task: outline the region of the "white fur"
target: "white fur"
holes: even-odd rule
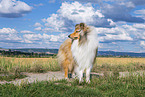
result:
[[[72,54],[77,64],[76,68],[75,66],[75,71],[77,75],[79,78],[79,82],[83,81],[82,80],[84,70],[86,69],[86,81],[89,82],[90,82],[90,75],[91,69],[93,65],[94,57],[96,57],[96,53],[95,53],[98,46],[98,42],[97,31],[96,32],[94,27],[90,27],[90,31],[87,36],[87,40],[84,44],[80,45],[79,46],[79,41],[78,39],[73,41],[71,48]],[[82,31],[81,33],[83,33]]]

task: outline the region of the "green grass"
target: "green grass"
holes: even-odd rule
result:
[[[129,76],[131,77],[121,78],[107,77],[103,77],[92,79],[90,84],[85,83],[85,82],[81,84],[78,83],[78,80],[70,81],[63,80],[57,81],[52,81],[48,82],[46,81],[38,82],[30,84],[24,84],[20,86],[16,86],[12,84],[5,84],[0,86],[0,96],[5,97],[45,97],[144,97],[145,91],[145,76]]]
[[[5,74],[7,75],[0,76],[0,80],[3,81],[3,80],[7,81],[11,81],[17,79],[21,79],[27,77],[26,75],[18,74],[20,75],[10,74]]]
[[[19,68],[18,67],[14,69],[16,71],[13,73],[9,72],[5,72],[1,74],[0,75],[0,80],[3,81],[3,80],[7,81],[11,81],[17,79],[21,79],[26,77],[28,76],[24,75],[21,73]]]

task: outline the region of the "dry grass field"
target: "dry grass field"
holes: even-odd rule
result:
[[[13,72],[17,69],[21,71],[22,72],[39,72],[52,71],[56,71],[60,70],[60,66],[58,65],[57,60],[56,58],[18,58],[4,57],[0,57],[0,72]],[[145,58],[102,58],[98,57],[92,71],[96,72],[103,71],[108,71],[117,70],[121,71],[136,70],[144,70],[145,68]]]
[[[145,64],[145,58],[97,58],[97,65],[107,64],[105,63],[112,65],[127,65],[131,63],[140,63]]]
[[[1,67],[0,71],[3,72],[14,72],[16,68],[17,69],[20,70],[22,72],[45,72],[46,70],[49,71],[56,71],[60,70],[60,66],[57,65],[57,61],[56,59],[48,58],[14,58],[4,57],[0,57],[0,67]]]
[[[97,72],[102,72],[102,71],[104,72],[108,71],[117,72],[122,72],[127,71],[131,72],[132,71],[136,71],[145,70],[145,58],[97,58],[96,62],[92,70],[92,71]]]

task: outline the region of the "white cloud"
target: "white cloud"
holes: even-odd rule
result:
[[[61,6],[59,10],[58,10],[56,14],[51,14],[50,17],[42,19],[42,20],[45,24],[44,23],[45,27],[43,30],[45,32],[72,32],[72,29],[74,29],[74,26],[75,24],[83,22],[89,25],[100,27],[111,27],[115,26],[115,23],[110,19],[106,19],[103,14],[102,14],[100,10],[95,10],[92,5],[88,3],[86,4],[82,4],[78,2],[71,2],[73,3],[63,2]]]
[[[114,28],[96,28],[97,31],[99,35],[99,38],[100,42],[106,42],[109,43],[107,42],[120,41],[132,41],[133,39],[130,35],[125,29],[118,26]]]
[[[135,6],[133,2],[129,1],[130,2],[126,2],[122,1],[124,2],[119,2],[119,5],[121,5],[125,6],[129,8],[134,8]]]
[[[145,31],[145,24],[133,24],[133,27],[140,29],[144,29]]]
[[[136,23],[138,24],[129,25],[125,24],[121,25],[117,25],[116,27],[112,28],[97,28],[97,31],[99,35],[100,42],[105,43],[120,42],[127,42],[125,43],[129,42],[134,44],[135,45],[140,46],[138,42],[143,41],[145,41],[145,24],[140,24]],[[141,42],[142,47],[143,46],[143,42]]]
[[[22,30],[24,31],[20,31],[20,33],[27,34],[34,34],[34,32],[26,30]]]
[[[67,38],[67,34],[62,33],[58,35],[50,35],[50,39],[49,37],[50,41],[57,42],[62,42]],[[43,34],[43,36],[44,36],[44,35]]]
[[[145,22],[145,17],[141,17],[134,15],[131,14],[133,9],[137,10],[135,9],[138,5],[139,6],[145,5],[145,0],[67,0],[68,1],[78,1],[82,3],[88,3],[97,5],[97,8],[100,8],[102,13],[105,17],[113,20],[114,21],[124,21],[128,22],[141,23]],[[64,1],[66,1],[64,0],[62,0]]]
[[[118,3],[119,3],[123,5],[125,5],[124,3],[126,3],[126,7],[127,6],[131,6],[131,8],[134,4],[134,6],[139,5],[145,5],[145,1],[143,0],[67,0],[68,1],[78,1],[84,3],[88,3],[89,2],[94,4],[95,3],[102,3],[103,1],[103,3],[107,2],[111,3],[109,2]],[[62,0],[62,1],[66,1],[66,0]],[[106,2],[104,2],[104,1],[105,1]]]
[[[142,10],[137,10],[133,13],[138,14],[144,14],[145,16],[145,9],[140,9]]]
[[[118,41],[116,40],[125,41],[129,41],[133,40],[127,33],[123,32],[123,33],[116,35],[106,34],[105,40],[108,40],[106,41],[111,40],[112,41],[113,40]]]
[[[123,5],[121,5],[117,3],[111,5],[109,4],[103,4],[103,6],[101,8],[102,13],[104,14],[106,18],[109,18],[113,20],[114,21],[124,21],[134,23],[143,23],[145,20],[143,18],[131,15],[130,12],[131,14],[131,10],[135,9],[133,7],[129,7],[125,5],[127,4]],[[126,3],[125,1],[124,3]]]
[[[51,35],[44,33],[39,34],[38,32],[38,34],[28,30],[24,30],[19,32],[15,29],[7,28],[3,28],[1,29],[0,30],[0,46],[3,47],[13,48],[22,47],[42,47],[53,48],[57,48],[59,47],[59,43],[64,41],[67,38],[68,34],[66,33],[62,33],[55,35]]]
[[[13,18],[25,16],[23,15],[31,11],[32,9],[32,7],[31,7],[24,2],[20,1],[12,0],[1,0],[0,3],[0,16],[2,17]]]
[[[52,28],[47,28],[47,27],[42,30],[42,31],[46,33],[49,32],[56,32],[56,30]],[[58,32],[59,32],[59,31],[58,30]]]
[[[41,27],[38,27],[33,30],[40,31],[41,31]]]
[[[61,38],[59,36],[51,35],[50,36],[50,41],[54,41],[52,42],[57,41],[59,40],[57,39]]]
[[[34,43],[31,41],[26,39],[25,38],[23,42],[28,43]]]
[[[41,34],[24,34],[23,37],[25,42],[28,43],[38,43],[42,42],[46,43],[51,41],[52,42],[61,42],[65,40],[67,36],[66,34],[62,33],[58,35],[49,35],[45,33]]]
[[[3,42],[7,43],[8,42],[15,42],[13,43],[17,42],[21,42],[22,40],[22,39],[18,34],[18,33],[15,29],[7,28],[2,28],[4,29],[0,29],[0,41]]]
[[[145,47],[145,41],[140,41],[140,46]]]
[[[84,3],[98,3],[102,1],[106,1],[104,0],[67,0],[68,1],[78,1]],[[66,1],[66,0],[62,0],[62,1]]]
[[[42,36],[41,34],[25,34],[24,33],[23,38],[28,40],[32,40],[36,41],[37,40],[41,40]]]
[[[42,19],[42,20],[45,24],[46,28],[43,30],[48,31],[50,30],[51,33],[51,31],[58,32],[64,32],[64,30],[62,30],[66,27],[64,27],[65,25],[65,21],[61,18],[63,17],[61,17],[57,14],[52,14],[51,16],[46,19]]]
[[[18,33],[15,29],[7,28],[3,28],[1,29],[0,30],[0,34],[9,34]]]
[[[82,4],[78,2],[70,3],[64,2],[66,3],[62,3],[62,5],[58,11],[62,17],[68,18],[70,20],[74,21],[75,23],[86,22],[84,23],[90,22],[88,23],[92,22],[93,22],[93,21],[95,17],[95,16],[99,16],[97,17],[102,16],[104,15],[100,15],[100,13],[99,12],[95,13],[95,11],[93,7],[91,6],[82,5]],[[99,15],[96,14],[99,13]],[[94,18],[93,17],[94,15]]]
[[[145,21],[145,9],[140,9],[142,10],[138,10],[134,11],[134,13],[139,15],[137,16],[140,17],[144,19]]]
[[[43,26],[39,23],[37,22],[33,25],[36,27],[41,27]]]
[[[68,3],[69,2],[64,2],[58,11],[58,13],[59,13],[61,17],[66,18],[76,24],[77,23],[83,22],[89,25],[97,26],[101,26],[105,27],[106,26],[110,26],[110,22],[106,19],[105,19],[103,14],[99,11],[101,10],[98,10],[94,9],[92,5],[88,4],[90,5],[86,4],[82,4],[78,2]]]
[[[131,28],[134,29],[134,33],[133,33],[136,37],[138,40],[145,40],[145,24],[133,24]]]

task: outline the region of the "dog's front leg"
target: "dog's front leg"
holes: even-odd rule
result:
[[[83,82],[83,70],[80,70],[78,75],[79,79],[79,83]]]
[[[75,66],[75,71],[77,76],[79,80],[79,83],[83,82],[83,70],[80,70],[79,66],[77,66],[76,68]]]
[[[92,67],[90,65],[90,67],[86,69],[86,82],[89,83],[90,83],[90,74]]]

